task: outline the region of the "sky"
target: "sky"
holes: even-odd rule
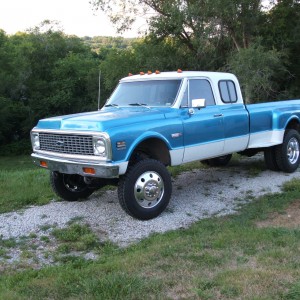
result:
[[[78,37],[89,36],[120,36],[115,31],[113,26],[103,12],[97,12],[93,11],[92,7],[88,0],[0,0],[0,29],[2,29],[8,34],[14,34],[19,31],[24,31],[27,29],[37,26],[43,21],[47,19],[52,21],[59,21],[62,31],[69,35],[77,35]],[[125,37],[138,37],[137,31],[133,30],[121,35]]]

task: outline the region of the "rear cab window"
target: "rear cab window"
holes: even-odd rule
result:
[[[221,98],[222,101],[227,104],[228,103],[235,103],[238,101],[236,89],[234,82],[230,80],[223,80],[219,81],[219,90]]]

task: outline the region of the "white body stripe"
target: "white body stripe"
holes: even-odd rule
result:
[[[269,147],[275,145],[281,144],[283,141],[284,134],[285,130],[283,129],[284,130],[279,130],[267,131],[258,133],[250,134],[250,138],[248,148],[256,148]]]
[[[267,131],[262,133],[250,134],[250,140],[248,135],[235,138],[225,139],[225,141],[220,141],[193,146],[174,150],[170,150],[171,162],[172,166],[190,162],[198,160],[202,160],[224,155],[236,152],[242,151],[248,148],[258,148],[269,147],[275,145],[281,144],[283,140],[284,130],[277,130],[273,131]]]

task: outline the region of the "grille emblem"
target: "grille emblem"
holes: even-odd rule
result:
[[[64,145],[64,142],[59,140],[56,141],[56,146],[61,147],[65,146]]]

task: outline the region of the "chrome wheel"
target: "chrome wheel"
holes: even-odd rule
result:
[[[158,173],[149,171],[142,174],[137,180],[134,187],[134,195],[137,202],[141,207],[146,208],[152,208],[159,204],[163,197],[164,193],[164,183],[161,177]]]
[[[295,164],[298,160],[299,156],[299,144],[297,139],[293,137],[293,138],[290,139],[287,146],[287,157],[289,161],[291,164]]]
[[[124,176],[121,177],[119,181],[118,190],[119,203],[126,213],[140,220],[148,220],[156,217],[165,210],[170,200],[172,191],[172,184],[171,177],[165,165],[154,159],[145,158],[137,162],[131,166]]]

